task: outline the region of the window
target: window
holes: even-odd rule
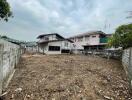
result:
[[[74,43],[73,45],[74,49],[76,46]]]
[[[60,46],[49,46],[49,51],[60,51]]]
[[[65,42],[64,46],[67,47],[68,47],[68,42]]]
[[[49,37],[47,37],[43,38],[47,41],[49,40]]]
[[[85,39],[85,41],[88,41],[90,37],[91,36],[86,36]]]
[[[94,38],[97,36],[94,36],[96,35],[92,36]]]
[[[61,50],[61,53],[70,53],[70,50],[63,50],[65,49]]]
[[[83,41],[83,37],[79,37],[78,40],[78,42],[82,42]]]

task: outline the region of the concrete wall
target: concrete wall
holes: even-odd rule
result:
[[[131,87],[132,89],[132,47],[130,48],[129,48],[123,51],[122,62],[123,65],[127,76]]]
[[[2,60],[2,52],[1,54],[2,50],[2,45],[0,43],[0,95],[2,92],[2,85],[3,77],[3,73]]]
[[[21,53],[21,51],[20,46],[6,41],[1,39],[0,40],[0,94],[2,91],[2,89],[6,88],[7,84],[7,82],[10,76],[14,71],[15,66],[18,64]]]

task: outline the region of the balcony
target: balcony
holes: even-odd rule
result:
[[[100,38],[100,43],[107,43],[108,42],[108,38],[106,37],[102,38]]]

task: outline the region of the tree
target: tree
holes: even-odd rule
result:
[[[0,0],[0,20],[8,21],[8,18],[11,17],[12,17],[12,12],[11,12],[9,3],[5,0]]]
[[[119,47],[123,47],[123,49],[130,47],[132,47],[132,24],[127,24],[129,25],[122,25],[118,27],[113,35],[110,39],[108,45],[110,46]]]

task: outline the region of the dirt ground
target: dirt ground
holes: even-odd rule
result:
[[[25,54],[27,55],[23,55],[19,65],[16,69],[16,71],[12,80],[7,90],[6,89],[7,93],[4,97],[3,100],[132,100],[132,95],[128,89],[128,83],[124,72],[120,62],[115,60],[110,60],[108,61],[107,59],[93,56],[73,55],[29,55]]]

